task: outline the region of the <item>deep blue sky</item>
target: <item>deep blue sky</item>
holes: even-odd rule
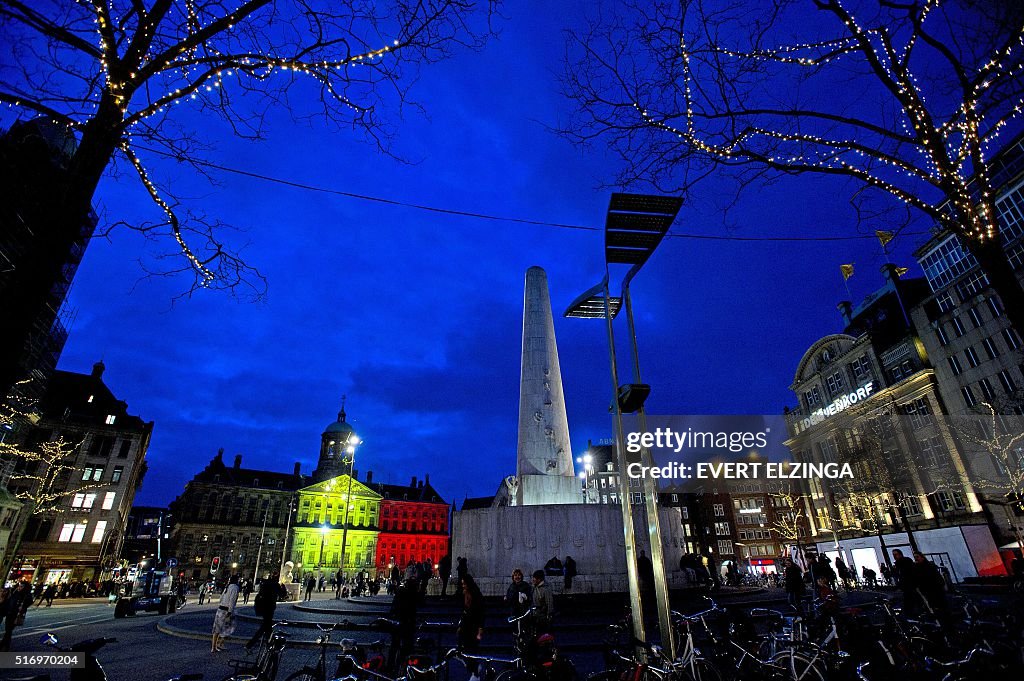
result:
[[[611,433],[606,342],[602,323],[561,319],[566,304],[600,278],[603,243],[600,233],[459,218],[303,191],[231,175],[218,175],[218,188],[196,180],[170,161],[147,158],[155,179],[169,181],[197,207],[247,231],[230,238],[269,279],[269,299],[257,305],[212,292],[170,304],[188,282],[171,279],[142,280],[137,261],[152,248],[130,231],[91,243],[68,302],[78,313],[59,367],[84,373],[101,357],[106,364],[105,381],[132,412],[155,422],[147,477],[136,502],[163,505],[223,446],[227,459],[241,452],[246,466],[290,471],[295,460],[309,473],[315,462],[321,433],[347,393],[349,418],[365,441],[355,467],[395,484],[425,473],[448,500],[493,493],[504,475],[514,473],[523,279],[529,265],[544,266],[549,277],[574,452]],[[179,115],[216,145],[209,159],[227,165],[361,194],[484,213],[601,227],[617,165],[599,145],[582,151],[546,130],[566,118],[570,105],[558,92],[563,28],[577,24],[587,2],[506,5],[499,38],[478,54],[468,52],[424,70],[411,95],[426,107],[427,118],[409,111],[400,125],[394,151],[415,163],[402,165],[352,136],[275,114],[265,143],[253,144],[229,138],[222,126],[185,111]],[[840,262],[858,263],[851,285],[856,298],[880,286],[878,242],[743,243],[667,239],[633,286],[645,381],[654,386],[648,410],[660,414],[775,413],[795,401],[788,389],[799,358],[813,341],[842,327],[834,305],[847,296],[839,271]],[[854,234],[854,217],[836,184],[798,177],[750,192],[733,217],[740,236]],[[96,201],[107,218],[155,219],[159,216],[130,174],[106,179]],[[730,198],[731,186],[708,183],[699,198],[683,208],[673,233],[727,234],[717,204]]]

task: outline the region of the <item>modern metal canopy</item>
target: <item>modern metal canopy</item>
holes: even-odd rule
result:
[[[673,223],[682,205],[682,198],[672,197],[616,193],[611,197],[606,218],[605,241],[605,255],[607,264],[622,264],[643,265],[658,246]]]

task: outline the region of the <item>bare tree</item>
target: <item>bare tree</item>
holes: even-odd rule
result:
[[[6,49],[0,57],[0,101],[29,116],[42,116],[70,132],[77,142],[58,177],[48,176],[43,187],[25,187],[11,198],[46,203],[42,215],[31,206],[16,207],[11,214],[29,212],[47,224],[63,225],[63,231],[49,226],[53,248],[70,248],[88,215],[94,192],[115,159],[129,176],[135,176],[152,199],[161,218],[150,223],[125,225],[170,247],[155,273],[181,273],[191,277],[187,290],[222,289],[258,297],[264,293],[264,278],[227,245],[219,222],[181,204],[166,183],[152,177],[146,164],[157,155],[169,157],[206,176],[209,171],[199,157],[210,143],[188,125],[198,117],[181,115],[186,107],[223,122],[226,133],[253,140],[263,138],[266,114],[274,108],[285,108],[298,117],[317,117],[337,128],[352,131],[389,153],[393,127],[388,121],[407,107],[419,107],[406,96],[421,66],[447,58],[461,47],[477,48],[489,34],[490,0],[480,13],[471,0],[119,0],[0,0],[0,27]],[[6,315],[31,315],[38,306],[18,305],[5,311]],[[11,340],[13,351],[20,352],[25,338]],[[4,392],[19,377],[5,377]]]
[[[761,0],[754,2],[710,0],[626,0],[622,11],[605,11],[584,30],[570,32],[564,89],[578,110],[563,132],[578,143],[606,140],[624,161],[621,183],[649,182],[664,192],[684,192],[709,174],[731,173],[741,185],[786,175],[815,174],[848,179],[854,203],[875,196],[923,214],[956,235],[987,274],[1015,328],[1024,329],[1024,294],[1001,245],[990,151],[999,134],[1018,126],[1024,95],[1024,4],[994,0]]]
[[[952,417],[954,431],[974,459],[979,473],[976,483],[977,488],[988,494],[988,502],[1002,506],[1023,556],[1024,552],[1024,541],[1017,517],[1024,509],[1024,417],[1002,415],[996,405],[986,402],[978,405],[979,415]]]
[[[810,535],[809,531],[810,527],[808,511],[811,506],[810,497],[794,484],[787,482],[774,486],[770,486],[768,494],[774,500],[772,504],[773,508],[769,525],[770,529],[782,540],[795,546],[804,566],[808,565],[804,549],[804,543]]]

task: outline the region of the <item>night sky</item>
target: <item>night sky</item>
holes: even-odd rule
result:
[[[59,368],[86,373],[102,357],[106,383],[134,414],[155,422],[147,476],[136,503],[167,504],[222,446],[227,461],[240,452],[245,466],[290,471],[295,460],[311,472],[324,427],[335,419],[345,393],[349,418],[364,441],[355,468],[374,471],[375,480],[400,484],[429,472],[432,483],[449,501],[493,493],[504,475],[514,474],[523,286],[526,268],[538,264],[548,272],[574,455],[611,434],[609,373],[603,322],[561,318],[565,306],[602,276],[602,232],[457,217],[306,191],[218,172],[215,187],[173,162],[141,153],[155,179],[169,183],[194,206],[241,229],[227,238],[270,280],[267,301],[257,304],[211,291],[173,302],[189,281],[170,278],[141,280],[140,264],[159,249],[126,229],[92,240],[68,302],[78,312]],[[410,163],[398,163],[350,133],[274,113],[263,144],[232,139],[222,124],[181,108],[175,113],[215,147],[207,158],[220,164],[318,186],[416,204],[601,228],[618,165],[600,144],[581,150],[549,131],[566,120],[572,105],[558,91],[565,27],[577,26],[588,2],[530,2],[504,6],[499,36],[480,53],[467,52],[425,69],[410,92],[427,113],[404,112],[393,151]],[[842,329],[835,303],[848,297],[838,265],[855,261],[857,274],[849,282],[856,300],[881,285],[882,252],[874,239],[840,242],[742,242],[668,238],[633,284],[644,379],[654,387],[647,408],[654,414],[776,414],[796,401],[788,389],[799,359],[814,340]],[[725,221],[720,208],[735,192],[732,184],[709,182],[684,206],[671,233],[747,237],[857,234],[845,184],[803,176],[752,189]],[[105,179],[95,201],[104,219],[153,220],[160,217],[134,177],[126,171]],[[908,255],[916,239],[897,239],[895,261],[921,272]]]

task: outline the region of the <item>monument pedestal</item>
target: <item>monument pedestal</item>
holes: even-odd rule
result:
[[[485,595],[503,595],[511,579],[512,569],[519,568],[528,576],[556,555],[562,562],[570,555],[577,564],[578,577],[572,592],[625,592],[627,588],[626,556],[620,506],[607,504],[558,504],[537,506],[506,506],[455,512],[453,518],[453,540],[452,555],[467,557],[469,571]],[[659,509],[666,573],[670,578],[670,586],[682,586],[678,564],[686,546],[679,508],[663,507]],[[651,557],[647,528],[642,507],[634,509],[637,547]],[[559,575],[548,578],[548,582],[561,593],[563,580]]]

